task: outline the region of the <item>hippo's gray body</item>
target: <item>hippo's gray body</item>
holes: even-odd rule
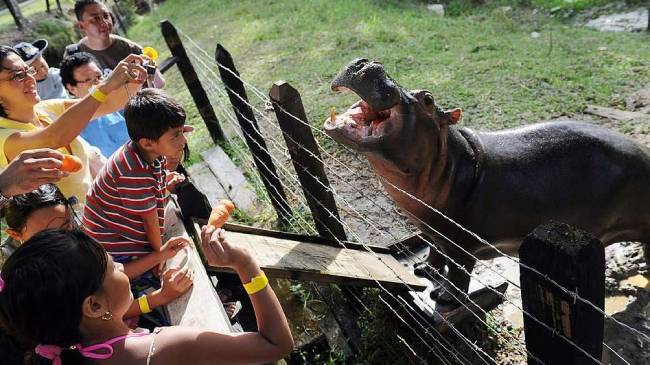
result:
[[[434,102],[431,93],[425,90],[408,91],[399,87],[385,73],[381,64],[364,60],[355,60],[342,71],[333,83],[333,89],[350,88],[363,98],[345,114],[325,123],[326,132],[336,140],[363,153],[396,203],[410,216],[415,224],[434,241],[444,254],[439,256],[432,252],[429,262],[437,270],[452,260],[459,265],[449,265],[447,293],[454,293],[454,287],[467,292],[471,271],[477,259],[491,259],[499,254],[491,247],[459,230],[430,208],[433,207],[507,254],[516,255],[523,238],[537,226],[550,220],[564,222],[587,231],[606,244],[622,241],[638,241],[650,244],[650,150],[621,134],[592,124],[571,121],[551,122],[497,132],[482,133],[455,126],[462,113],[458,110],[442,111]],[[438,296],[439,303],[451,303],[451,297]]]

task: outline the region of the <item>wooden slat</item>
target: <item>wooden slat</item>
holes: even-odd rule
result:
[[[226,235],[229,243],[247,248],[256,259],[269,277],[284,278],[299,280],[343,283],[347,285],[370,286],[377,286],[379,281],[383,287],[399,290],[408,290],[406,283],[413,289],[420,290],[426,288],[419,279],[410,272],[392,256],[385,254],[375,254],[365,251],[337,248],[323,245],[255,235],[229,231]],[[221,268],[213,268],[219,271],[228,271]],[[208,261],[209,268],[214,266]]]
[[[235,232],[252,234],[261,236],[265,236],[309,243],[315,243],[340,248],[344,247],[347,248],[359,250],[364,250],[368,248],[374,252],[379,253],[392,253],[390,249],[386,247],[367,244],[363,245],[357,242],[343,241],[339,242],[318,236],[312,236],[285,232],[260,228],[237,224],[227,223],[223,226],[226,230]],[[194,219],[196,221],[204,224],[205,220]]]
[[[201,156],[221,185],[221,188],[226,192],[237,208],[252,216],[258,214],[260,210],[256,195],[252,190],[248,182],[239,168],[235,165],[224,151],[218,145],[200,154]],[[215,201],[209,202],[214,205]]]
[[[225,333],[232,332],[231,325],[223,306],[210,280],[193,243],[191,245],[166,262],[167,268],[178,267],[189,267],[194,273],[194,280],[193,287],[186,293],[168,304],[167,308],[172,325],[178,325],[187,326]],[[176,236],[188,236],[173,200],[167,205],[165,213],[164,240]]]

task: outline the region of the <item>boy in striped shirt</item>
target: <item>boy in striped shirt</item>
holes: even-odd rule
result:
[[[182,176],[175,173],[165,173],[166,161],[164,155],[177,156],[187,143],[183,132],[191,132],[191,127],[185,126],[185,112],[179,104],[159,89],[142,89],[129,100],[125,108],[125,117],[130,140],[112,155],[96,177],[88,194],[83,216],[83,225],[88,234],[102,244],[115,260],[124,264],[124,271],[130,279],[134,279],[175,255],[177,251],[188,244],[187,238],[179,237],[170,238],[163,246],[162,239],[166,198],[166,190],[182,180]]]

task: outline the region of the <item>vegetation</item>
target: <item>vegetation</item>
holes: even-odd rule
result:
[[[567,2],[532,0],[525,6],[517,6],[521,1],[499,1],[485,5],[469,5],[470,1],[452,1],[449,6],[457,16],[437,17],[420,2],[379,0],[354,2],[317,0],[306,3],[298,0],[229,2],[204,0],[187,3],[167,1],[130,29],[129,37],[162,50],[163,58],[169,54],[159,31],[159,20],[168,19],[205,50],[204,62],[209,62],[217,43],[224,45],[231,53],[243,78],[266,94],[274,81],[285,79],[300,91],[311,124],[319,127],[332,105],[344,110],[357,96],[341,96],[329,91],[329,82],[342,66],[357,56],[381,60],[394,78],[408,88],[426,88],[432,91],[440,104],[447,108],[460,107],[466,112],[461,123],[483,129],[495,130],[581,112],[587,104],[617,105],[622,103],[625,94],[648,83],[650,79],[648,35],[643,33],[604,33],[570,24],[546,11],[532,11],[530,5],[550,9],[557,5],[579,9],[604,3],[600,0]],[[178,75],[169,74],[168,90],[193,109],[188,93]],[[207,148],[211,142],[194,110],[191,115],[200,130],[190,142],[195,151]],[[210,87],[215,77],[204,71],[203,83]],[[515,9],[507,12],[498,7],[511,4]],[[260,100],[253,95],[251,101],[259,104]]]

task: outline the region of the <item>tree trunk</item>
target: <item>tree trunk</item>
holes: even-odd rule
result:
[[[24,18],[22,14],[19,6],[16,0],[4,0],[4,1],[12,16],[17,27],[21,30],[23,30],[25,25],[27,24],[27,20]]]

